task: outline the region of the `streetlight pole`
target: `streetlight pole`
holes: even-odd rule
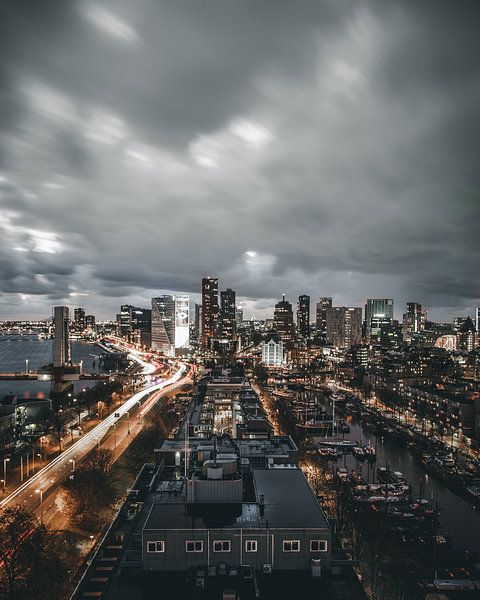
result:
[[[40,494],[40,521],[43,526],[43,490],[42,488],[35,490],[37,491],[35,492]]]
[[[28,374],[29,372],[29,362],[28,358],[26,359],[25,360],[25,365],[26,365],[25,369],[25,373]]]
[[[7,476],[7,464],[10,460],[10,458],[4,458],[4,463],[3,461],[4,467],[4,487],[6,490]]]

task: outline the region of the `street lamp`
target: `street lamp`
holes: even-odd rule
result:
[[[4,462],[3,463],[4,467],[3,471],[4,475],[4,488],[6,488],[7,474],[7,462],[11,461],[10,460],[10,458],[4,458]]]
[[[43,523],[43,490],[41,487],[40,489],[36,489],[35,491],[40,494],[40,519],[42,525]]]
[[[26,366],[25,371],[27,375],[29,372],[29,360],[27,359],[25,359],[25,364]]]

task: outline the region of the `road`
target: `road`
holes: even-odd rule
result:
[[[142,401],[155,392],[159,392],[143,406],[138,416],[142,417],[145,413],[156,401],[161,394],[167,388],[176,387],[188,380],[188,376],[183,377],[187,369],[187,365],[181,364],[176,372],[168,379],[142,390],[131,397],[126,401],[112,414],[105,419],[57,457],[0,501],[0,509],[15,504],[23,504],[29,511],[37,508],[39,504],[40,489],[44,500],[49,490],[67,478],[73,466],[73,461],[77,464],[91,451],[100,444],[102,440],[108,433],[115,432],[119,419],[126,416],[129,422],[131,411],[142,405]]]

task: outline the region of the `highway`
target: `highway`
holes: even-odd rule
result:
[[[170,378],[140,391],[132,396],[100,423],[29,479],[22,484],[0,502],[0,507],[4,508],[13,504],[22,504],[27,508],[38,504],[39,500],[37,490],[42,490],[42,494],[46,494],[50,488],[60,483],[68,477],[74,463],[79,463],[91,450],[100,445],[101,441],[116,424],[118,420],[125,416],[130,417],[130,412],[142,404],[147,397],[154,392],[160,392],[171,386],[177,386],[189,378],[183,376],[187,370],[187,366],[181,363],[179,367]],[[152,366],[135,357],[138,361],[143,363],[145,370],[149,371]],[[146,407],[138,415],[142,417]],[[155,402],[160,394],[155,394]]]

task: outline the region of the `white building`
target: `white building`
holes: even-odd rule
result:
[[[263,343],[262,348],[262,362],[265,366],[270,367],[276,367],[284,365],[284,346],[282,341],[277,342],[271,338],[269,341]]]
[[[189,343],[189,295],[175,295],[175,348],[188,348],[190,344]]]

